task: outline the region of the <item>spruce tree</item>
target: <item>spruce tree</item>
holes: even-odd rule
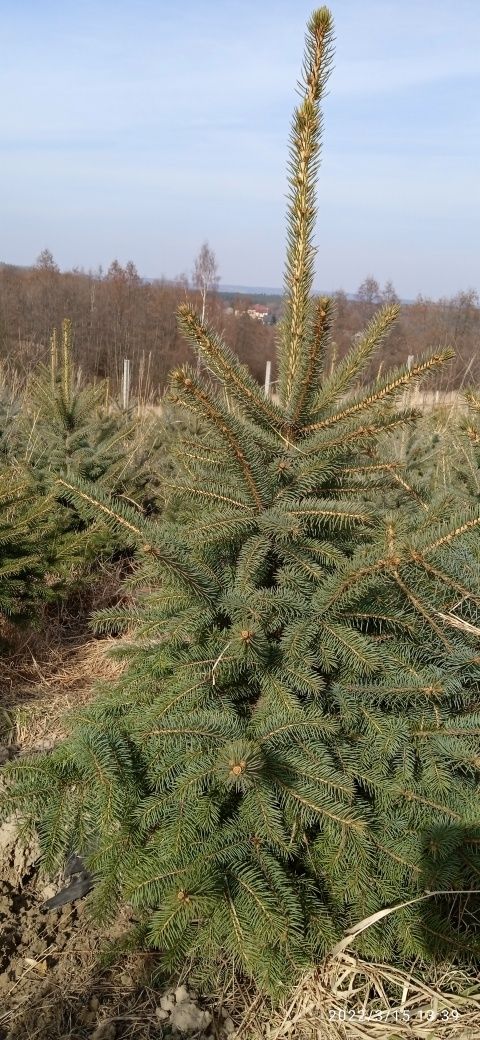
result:
[[[141,424],[133,414],[122,413],[109,398],[109,383],[84,384],[73,362],[71,321],[64,319],[60,339],[54,329],[51,338],[50,365],[38,367],[29,381],[10,439],[10,453],[19,469],[24,472],[39,496],[49,496],[50,508],[56,510],[58,540],[61,534],[76,556],[78,563],[89,564],[116,551],[117,541],[99,516],[86,518],[80,507],[65,498],[63,484],[57,483],[60,477],[68,487],[72,480],[125,498],[140,511],[156,512],[160,507],[157,479],[152,462],[159,453],[161,426],[154,418],[146,417]]]
[[[76,476],[91,482],[97,482],[109,491],[119,493],[124,491],[138,466],[135,437],[138,431],[138,424],[132,413],[121,413],[111,398],[108,381],[104,380],[92,384],[83,382],[81,371],[75,368],[73,356],[73,329],[70,319],[63,320],[60,338],[54,328],[50,342],[50,365],[38,366],[28,383],[16,432],[16,455],[28,462],[39,484],[51,485],[51,475]]]
[[[51,503],[38,497],[31,482],[20,478],[18,473],[11,467],[6,466],[0,472],[0,616],[16,622],[29,620],[35,616],[40,603],[52,600],[56,595],[55,584],[46,580],[47,572],[55,566],[56,523],[52,513]]]
[[[389,508],[398,485],[390,453],[380,456],[384,439],[408,427],[415,417],[400,404],[403,390],[451,357],[449,350],[435,352],[358,390],[360,376],[397,321],[398,305],[383,307],[332,372],[322,367],[329,354],[333,301],[313,296],[315,189],[322,126],[320,108],[332,57],[332,21],[323,7],[308,22],[301,100],[294,114],[290,157],[285,309],[278,345],[279,399],[268,398],[218,334],[185,304],[178,321],[210,376],[198,378],[195,364],[172,372],[169,395],[200,421],[202,434],[183,442],[183,476],[172,479],[170,511],[157,522],[74,483],[64,493],[104,520],[138,551],[137,604],[100,612],[98,626],[131,631],[122,648],[127,668],[115,686],[100,687],[96,700],[72,721],[71,736],[50,753],[7,766],[4,812],[15,810],[38,829],[46,870],[56,869],[70,851],[82,851],[95,877],[91,911],[106,920],[125,901],[137,912],[142,940],[160,951],[165,968],[183,966],[186,958],[204,974],[233,964],[270,991],[287,984],[303,966],[327,952],[347,927],[377,910],[433,890],[478,889],[479,854],[478,805],[478,635],[458,615],[457,604],[478,603],[478,506],[440,516],[433,503],[420,504],[403,473],[402,496]],[[453,896],[431,898],[390,915],[356,939],[357,948],[376,957],[431,956],[478,947],[470,896],[453,916]]]

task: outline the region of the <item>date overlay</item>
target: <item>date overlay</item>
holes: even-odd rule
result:
[[[423,1023],[455,1021],[459,1019],[459,1013],[457,1009],[441,1008],[400,1008],[353,1010],[337,1008],[331,1008],[328,1012],[328,1019],[333,1022],[358,1022],[365,1023],[372,1022],[395,1023]]]

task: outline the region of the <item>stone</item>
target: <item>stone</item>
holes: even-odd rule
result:
[[[169,995],[165,995],[160,998],[160,1008],[165,1011],[170,1012],[174,1010],[175,1004],[173,997]]]
[[[40,751],[50,750],[54,747],[55,743],[54,739],[50,737],[45,737],[38,740],[32,749],[34,751],[42,752]]]
[[[164,1021],[169,1018],[169,1016],[170,1012],[159,1007],[157,1007],[155,1012],[156,1018],[160,1021]]]
[[[224,1020],[224,1029],[227,1034],[228,1035],[232,1034],[235,1030],[235,1026],[233,1021],[229,1015]]]
[[[185,985],[181,985],[176,988],[175,993],[175,999],[177,1004],[179,1004],[186,1000],[188,1000],[190,995]]]
[[[170,1023],[173,1029],[183,1033],[197,1032],[205,1028],[210,1024],[211,1016],[209,1012],[204,1011],[190,1000],[186,1000],[175,1006],[170,1017]]]

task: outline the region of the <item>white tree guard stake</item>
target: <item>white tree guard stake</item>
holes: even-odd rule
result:
[[[129,407],[130,391],[130,385],[131,363],[130,359],[123,359],[123,367],[121,391],[122,408],[126,411]]]
[[[265,376],[265,381],[264,388],[265,396],[267,397],[269,396],[271,379],[271,362],[269,359],[266,363]]]

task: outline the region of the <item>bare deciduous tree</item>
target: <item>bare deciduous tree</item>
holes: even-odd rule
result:
[[[357,296],[360,301],[371,306],[379,304],[381,297],[381,290],[378,282],[372,275],[368,275],[361,284],[357,291]]]
[[[201,314],[202,323],[205,318],[208,293],[217,289],[219,282],[218,266],[214,251],[210,247],[206,240],[202,245],[199,253],[195,260],[193,274],[193,285],[200,293],[202,303]]]
[[[36,260],[35,266],[37,269],[54,273],[59,273],[59,268],[51,252],[48,248],[44,248],[39,255]]]

